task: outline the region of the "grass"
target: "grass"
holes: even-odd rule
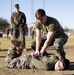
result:
[[[1,46],[0,44],[1,49],[8,49],[11,44],[9,39],[5,38],[0,38]],[[74,45],[74,36],[69,36],[68,43],[67,41],[66,46],[69,45]],[[29,36],[29,38],[26,37],[26,47],[29,48],[30,48],[30,41],[32,40]]]
[[[1,49],[8,49],[11,45],[10,40],[6,38],[0,38],[1,46],[0,44]],[[27,48],[30,47],[29,42],[30,44],[31,38],[26,38],[26,46]]]
[[[66,45],[74,45],[74,36],[69,36],[68,43],[67,41]]]

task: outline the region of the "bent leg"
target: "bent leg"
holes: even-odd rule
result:
[[[61,59],[64,58],[65,58],[66,53],[64,52],[64,48],[63,47],[66,42],[67,42],[67,38],[59,38],[55,39],[55,41],[53,45],[59,55],[60,55]]]
[[[32,40],[30,43],[31,48],[35,51],[36,49],[36,40]],[[41,44],[39,49],[40,51],[43,45],[44,45],[45,39],[42,39]],[[45,50],[43,54],[44,55],[49,55]]]
[[[36,40],[32,40],[30,43],[31,48],[34,50],[36,50]],[[43,39],[42,37],[40,48],[41,51],[42,46],[43,46],[46,39]]]
[[[25,39],[25,35],[24,26],[23,28],[21,27],[19,28],[20,36],[21,39],[20,39],[22,43],[21,46],[21,47],[25,48],[26,46]]]

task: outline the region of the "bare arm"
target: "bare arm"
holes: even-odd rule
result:
[[[56,32],[48,32],[47,37],[47,39],[44,44],[40,52],[42,55],[43,53],[47,47],[48,45],[49,44],[50,44],[53,37],[55,33]]]
[[[41,30],[36,29],[36,52],[35,53],[39,55],[39,50],[41,42]]]

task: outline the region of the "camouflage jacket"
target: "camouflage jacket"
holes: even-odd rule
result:
[[[46,56],[47,55],[40,57],[34,57],[30,55],[28,55],[28,54],[23,56],[18,54],[17,52],[15,55],[15,52],[11,47],[8,51],[8,53],[6,57],[6,62],[5,66],[9,68],[16,68],[29,69],[27,68],[38,69],[49,70],[53,69],[53,68],[55,64],[59,59],[58,57],[54,55],[50,55]]]
[[[21,25],[25,25],[26,23],[26,17],[24,13],[20,11],[17,13],[18,12],[13,12],[10,19],[11,24],[13,27],[17,27]]]
[[[6,61],[5,66],[9,68],[29,68],[29,64],[32,57],[31,55],[23,55],[25,56],[18,55],[20,54],[11,48],[9,48],[8,53],[6,57]]]

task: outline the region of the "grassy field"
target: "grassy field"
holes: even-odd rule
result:
[[[71,64],[69,69],[64,71],[60,71],[56,72],[57,71],[48,71],[33,69],[9,69],[5,67],[5,57],[7,53],[7,49],[11,46],[10,40],[6,38],[0,38],[1,45],[0,46],[1,50],[0,51],[0,75],[74,75],[74,36],[69,36],[69,39],[65,46],[64,46],[66,54],[66,57],[70,60]],[[28,50],[28,51],[25,52],[24,50],[23,54],[27,53],[31,53],[32,51],[29,45],[29,44],[31,40],[31,38],[26,38],[26,46]],[[54,54],[58,55],[57,52],[52,48],[54,47],[51,47],[46,50],[50,53],[56,53]]]

